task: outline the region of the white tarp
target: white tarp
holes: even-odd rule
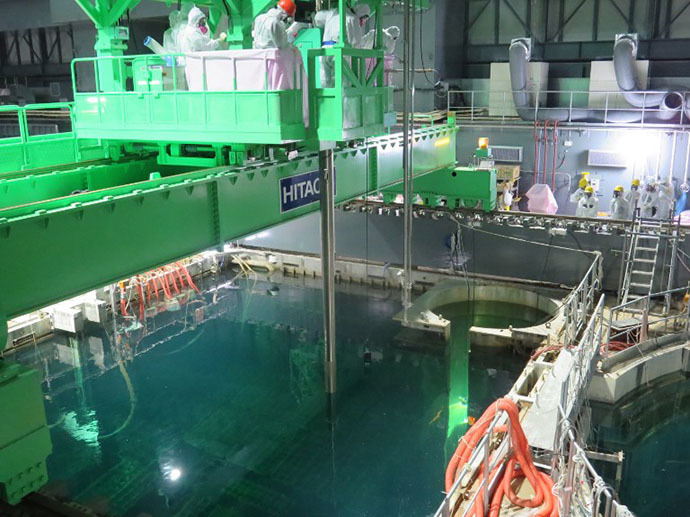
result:
[[[189,53],[185,55],[185,74],[189,91],[268,91],[301,89],[303,93],[303,106],[305,125],[308,125],[308,85],[302,57],[299,51],[294,47],[283,49],[243,49],[216,51],[208,51]],[[206,82],[204,89],[204,73]]]

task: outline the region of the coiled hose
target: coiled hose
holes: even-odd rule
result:
[[[497,413],[502,410],[509,416],[510,426],[495,426],[494,432],[510,432],[512,447],[504,472],[491,500],[489,516],[495,517],[499,515],[503,498],[507,497],[513,505],[525,508],[540,508],[534,515],[540,517],[555,517],[559,516],[558,501],[552,492],[553,482],[548,475],[537,470],[533,462],[526,437],[519,421],[519,411],[515,402],[504,397],[491,405],[462,438],[447,467],[445,481],[446,492],[450,491],[457,478],[469,460],[476,446],[485,434]],[[512,482],[525,477],[536,493],[531,499],[522,499],[516,495]],[[468,515],[478,517],[484,515],[484,506],[483,495],[480,490]],[[479,466],[478,483],[487,475],[491,479],[500,471],[500,464],[490,473],[483,472],[483,465]]]

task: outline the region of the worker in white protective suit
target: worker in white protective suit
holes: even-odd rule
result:
[[[625,194],[625,199],[628,205],[629,210],[628,219],[632,219],[635,211],[640,205],[640,200],[641,194],[639,190],[641,183],[639,179],[633,179],[630,190]]]
[[[645,191],[641,194],[640,203],[640,215],[644,218],[654,218],[658,209],[659,192],[656,186],[652,181],[646,184]]]
[[[619,185],[614,188],[613,197],[610,204],[611,206],[610,210],[611,214],[611,218],[616,219],[627,219],[630,214],[630,209],[627,200],[625,199],[623,186]]]
[[[513,190],[513,186],[511,181],[506,181],[503,186],[502,201],[502,210],[510,210],[513,203],[514,197]]]
[[[598,214],[598,200],[592,186],[587,186],[584,190],[584,195],[580,198],[576,212],[576,216],[581,217],[586,217],[595,218]]]
[[[354,48],[364,48],[364,27],[371,13],[370,7],[365,4],[360,4],[349,10],[346,15],[345,25],[346,29],[345,42]],[[323,29],[323,47],[331,47],[337,44],[340,39],[340,21],[338,9],[332,9],[319,11],[314,18],[314,26]],[[327,57],[320,60],[321,66],[321,87],[334,87],[334,62],[332,57]]]
[[[657,210],[655,216],[656,219],[667,220],[672,217],[671,213],[674,203],[674,196],[673,189],[668,181],[665,181],[660,184],[657,202]]]
[[[253,39],[253,48],[258,49],[269,49],[274,48],[281,49],[286,48],[293,43],[297,33],[307,25],[295,21],[289,28],[287,24],[288,18],[294,18],[296,11],[296,6],[293,0],[280,0],[275,7],[265,13],[260,15],[255,19],[252,33]]]
[[[588,182],[586,178],[582,178],[579,182],[578,189],[570,195],[570,202],[575,203],[579,203],[580,199],[584,196],[586,187],[588,186]]]
[[[178,49],[183,53],[218,50],[220,46],[220,42],[226,39],[226,33],[221,33],[217,39],[213,39],[207,22],[207,17],[198,7],[194,6],[189,12],[186,25],[183,29],[179,31],[178,40]]]
[[[383,29],[382,46],[385,56],[393,55],[395,52],[397,41],[400,35],[400,30],[396,25]],[[362,41],[362,48],[373,49],[374,47],[376,36],[376,30],[374,29],[364,35]]]

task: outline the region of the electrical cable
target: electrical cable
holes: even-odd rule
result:
[[[541,246],[568,251],[574,251],[586,254],[595,255],[600,252],[555,245],[539,242],[506,235],[479,229],[462,223],[455,218],[453,214],[449,214],[450,218],[460,226],[474,231],[510,240]]]

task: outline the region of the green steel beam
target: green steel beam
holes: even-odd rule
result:
[[[0,319],[11,318],[98,287],[301,216],[319,209],[318,201],[290,210],[281,210],[281,179],[297,177],[318,170],[318,155],[312,154],[290,162],[260,164],[239,168],[224,167],[194,172],[0,210]],[[336,201],[341,202],[394,185],[402,179],[402,139],[398,134],[368,140],[366,145],[339,150],[336,154]],[[420,175],[454,166],[455,160],[455,128],[441,126],[420,130],[415,136],[415,174]],[[6,333],[6,325],[0,323],[0,332]],[[0,343],[5,343],[6,336],[0,334]]]
[[[38,175],[31,174],[18,178],[8,179],[0,176],[0,209],[19,206],[42,201],[69,196],[73,196],[76,191],[96,191],[148,180],[151,172],[158,172],[166,176],[171,174],[189,171],[189,167],[182,168],[158,165],[155,157],[124,160],[120,162],[83,166],[67,170],[60,170]]]

